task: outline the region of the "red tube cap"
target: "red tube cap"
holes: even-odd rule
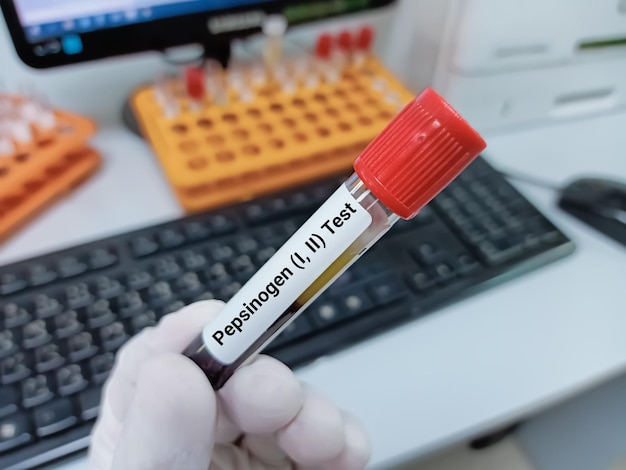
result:
[[[486,147],[484,140],[444,99],[431,89],[426,89],[402,110],[399,114],[369,145],[359,156],[354,163],[355,171],[373,193],[391,210],[403,218],[408,219],[412,218],[471,163]]]
[[[338,44],[340,49],[345,52],[348,53],[352,51],[354,43],[354,38],[350,31],[344,30],[339,34],[338,39]]]
[[[205,94],[205,83],[204,70],[199,67],[188,67],[185,71],[186,87],[188,96],[195,100],[200,100],[204,98]]]
[[[331,34],[321,34],[317,40],[316,47],[316,51],[315,53],[318,58],[322,59],[326,59],[330,58],[333,46],[333,40]]]
[[[367,26],[366,27],[362,27],[359,31],[357,38],[357,48],[362,51],[369,51],[372,47],[373,42],[374,38],[374,28]]]

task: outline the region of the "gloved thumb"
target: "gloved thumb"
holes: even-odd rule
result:
[[[122,433],[113,460],[113,469],[136,470],[187,470],[208,469],[214,447],[216,419],[216,396],[208,381],[199,368],[188,359],[180,355],[172,354],[162,354],[151,359],[140,369],[134,396],[123,426]]]

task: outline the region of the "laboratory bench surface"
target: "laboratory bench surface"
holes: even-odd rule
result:
[[[555,192],[520,183],[515,185],[575,242],[577,250],[567,258],[510,281],[298,370],[296,375],[324,392],[342,407],[360,418],[368,429],[373,443],[372,467],[385,468],[395,462],[431,452],[526,417],[626,370],[626,299],[626,249],[557,209]],[[11,60],[1,64],[10,77],[26,77],[41,86],[48,85],[54,103],[91,114],[101,122],[101,128],[92,145],[103,153],[103,169],[82,187],[33,222],[0,249],[1,264],[178,217],[181,212],[148,146],[121,126],[117,119],[119,99],[146,71],[142,62],[156,69],[154,58],[135,60],[135,76],[125,76],[124,85],[116,85],[117,62],[79,67],[68,72],[35,73],[25,71]],[[581,175],[613,176],[626,181],[626,114],[622,113],[484,136],[490,145],[485,155],[496,167],[531,175],[561,184]],[[71,80],[95,80],[93,86],[111,90],[112,97],[101,92],[97,97],[73,87]],[[58,466],[59,470],[77,470],[85,467],[84,457]],[[0,40],[0,58],[9,47]],[[106,75],[99,74],[108,66]]]

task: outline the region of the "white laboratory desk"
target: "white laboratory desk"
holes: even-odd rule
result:
[[[507,283],[298,370],[298,377],[322,390],[344,408],[358,416],[366,424],[373,442],[372,467],[384,468],[403,459],[428,453],[529,415],[626,370],[626,249],[556,209],[554,193],[522,184],[520,189],[577,243],[576,253],[565,259]],[[103,170],[66,199],[60,202],[0,248],[0,264],[174,218],[182,214],[147,145],[124,129],[115,116],[123,94],[160,65],[151,57],[125,59],[43,74],[18,67],[0,30],[0,72],[45,89],[55,103],[96,116],[103,126],[92,144],[104,154]],[[626,113],[488,137],[490,161],[501,167],[531,174],[560,183],[581,174],[613,175],[626,181]],[[64,470],[85,468],[84,458],[57,467]],[[92,94],[84,84],[86,80],[103,91]]]

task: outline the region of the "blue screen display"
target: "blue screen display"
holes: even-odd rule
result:
[[[255,4],[264,3],[269,0],[105,0],[15,0],[19,18],[29,41],[36,42],[46,38],[77,34],[171,17]]]

